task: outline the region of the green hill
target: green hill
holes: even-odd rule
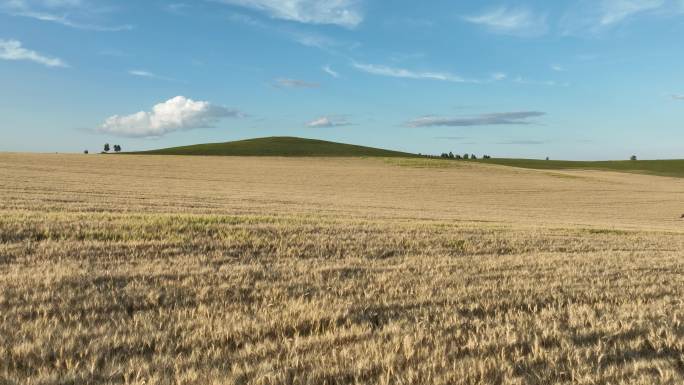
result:
[[[663,176],[684,177],[684,160],[679,159],[675,160],[653,160],[623,161],[566,161],[523,159],[491,159],[487,160],[480,160],[477,162],[523,168],[547,170],[595,170],[639,173]]]
[[[202,144],[139,152],[133,154],[168,155],[193,155],[216,156],[256,156],[321,157],[414,157],[418,155],[396,151],[319,140],[290,137],[268,137],[221,143]]]

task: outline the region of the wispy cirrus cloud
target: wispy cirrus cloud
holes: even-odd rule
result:
[[[286,26],[272,24],[264,22],[251,16],[239,13],[230,13],[227,18],[232,22],[239,23],[250,27],[268,32],[278,37],[283,37],[304,46],[315,48],[340,56],[339,50],[351,50],[360,44],[353,42],[343,42],[326,35],[317,32],[307,31],[303,31]]]
[[[323,67],[322,66],[322,71],[335,78],[339,78],[340,77],[339,73],[334,70],[328,65],[327,65]]]
[[[154,79],[171,81],[175,80],[174,79],[156,74],[152,72],[145,70],[137,69],[133,69],[128,71],[128,74],[133,76]]]
[[[69,19],[65,16],[45,13],[33,12],[19,12],[12,15],[30,18],[42,21],[53,22],[65,26],[77,29],[105,32],[129,31],[135,28],[131,25],[121,25],[111,26],[92,24],[77,22]]]
[[[672,94],[671,97],[672,99],[677,100],[684,100],[684,94]]]
[[[279,78],[274,81],[274,86],[281,88],[319,88],[320,84],[318,83],[305,81],[305,80],[285,78]]]
[[[572,85],[568,82],[560,82],[553,80],[536,80],[525,78],[521,76],[518,76],[511,80],[515,83],[523,85],[541,86],[554,87],[568,87]]]
[[[129,74],[134,76],[143,77],[155,78],[158,76],[150,72],[142,70],[129,70],[128,72]]]
[[[307,123],[306,126],[312,128],[328,128],[348,126],[352,124],[345,117],[341,116],[324,116],[313,120]]]
[[[398,67],[379,64],[369,64],[352,61],[351,66],[360,71],[374,75],[388,77],[421,80],[431,80],[458,83],[484,84],[503,81],[509,78],[505,72],[496,72],[481,78],[466,78],[450,72],[438,71],[425,71],[415,70]]]
[[[536,123],[530,119],[547,115],[543,112],[535,111],[520,111],[518,112],[507,112],[483,114],[473,116],[453,117],[449,117],[427,116],[414,119],[406,123],[407,126],[416,128],[421,127],[464,127],[483,126],[506,125],[528,125]]]
[[[563,34],[572,35],[595,34],[608,31],[624,23],[643,17],[670,17],[684,14],[684,1],[680,0],[586,0],[578,2],[566,12],[560,21],[560,26]]]
[[[163,9],[169,12],[177,14],[181,14],[181,13],[191,7],[190,6],[190,5],[186,3],[173,3],[165,5]]]
[[[109,25],[92,22],[96,15],[106,13],[106,10],[95,6],[88,0],[6,0],[0,3],[0,12],[18,17],[23,17],[41,21],[59,24],[71,28],[104,32],[111,32],[133,30],[133,25]]]
[[[462,83],[473,82],[473,81],[465,79],[457,75],[447,72],[418,71],[384,65],[368,64],[352,62],[352,67],[360,71],[375,75],[398,78],[415,79],[422,79],[444,81],[458,83]]]
[[[243,7],[263,12],[273,18],[309,24],[325,24],[336,25],[348,28],[353,28],[359,25],[364,19],[360,5],[360,1],[356,0],[215,0],[219,2],[230,5]]]
[[[245,116],[237,110],[215,105],[205,101],[196,101],[182,96],[178,96],[156,105],[149,111],[142,111],[129,115],[115,115],[108,118],[95,131],[101,133],[129,137],[159,137],[172,132],[204,128],[212,128],[223,118],[237,118]]]
[[[60,58],[51,57],[23,47],[22,42],[15,40],[8,40],[0,39],[0,59],[18,61],[30,61],[41,64],[48,67],[69,67],[69,65]]]
[[[606,26],[616,24],[636,15],[655,11],[665,6],[667,2],[666,0],[603,0],[600,5],[601,13],[599,21],[600,25]]]
[[[546,34],[549,28],[546,14],[538,14],[527,8],[516,8],[504,6],[500,6],[475,15],[464,16],[463,19],[470,23],[482,26],[490,31],[495,33],[526,37],[540,36]]]

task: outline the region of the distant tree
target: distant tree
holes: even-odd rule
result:
[[[454,152],[449,152],[448,156],[449,156],[450,159],[455,159],[455,157],[453,153]]]
[[[117,144],[115,144],[114,147],[114,151],[118,153],[119,152],[121,151],[121,146]]]
[[[104,152],[108,152],[110,151],[110,147],[109,143],[106,143],[104,146]]]
[[[467,153],[463,155],[463,159],[467,160],[471,158],[470,157],[468,153]]]
[[[492,158],[490,157],[492,156],[487,155],[483,155],[483,159],[487,160]]]
[[[476,155],[474,154],[472,154],[471,157],[471,159],[476,160],[478,159]]]
[[[84,150],[84,154],[88,154],[90,152],[87,150],[88,149]]]
[[[631,161],[635,161],[637,160],[637,156],[636,155],[632,155],[630,158]]]
[[[546,161],[549,161],[549,157],[546,157]]]
[[[455,155],[455,159],[460,160],[462,159],[462,156],[460,155]]]

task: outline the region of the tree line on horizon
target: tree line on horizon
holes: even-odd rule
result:
[[[447,153],[443,153],[439,156],[433,155],[424,155],[420,153],[417,155],[432,158],[447,159],[454,160],[477,160],[478,158],[476,154],[472,154],[466,153],[462,155],[458,154],[454,154],[452,151]],[[493,158],[489,155],[484,154],[481,158],[487,160]]]
[[[105,143],[103,147],[103,149],[102,153],[109,153],[109,151],[113,149],[116,153],[118,153],[122,151],[122,147],[120,145],[116,144],[110,147],[110,145],[109,143]],[[89,151],[87,148],[83,153],[87,155],[88,153],[89,155]]]

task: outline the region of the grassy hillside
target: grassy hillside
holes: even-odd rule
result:
[[[294,156],[351,157],[413,157],[417,155],[403,152],[318,140],[289,137],[269,137],[221,143],[201,144],[140,152],[136,154],[185,155],[234,156]]]
[[[481,160],[478,162],[493,164],[532,169],[565,170],[579,169],[588,170],[596,170],[639,173],[664,176],[680,177],[684,177],[684,160],[651,160],[629,161],[566,161],[523,159],[492,159],[488,160]]]

